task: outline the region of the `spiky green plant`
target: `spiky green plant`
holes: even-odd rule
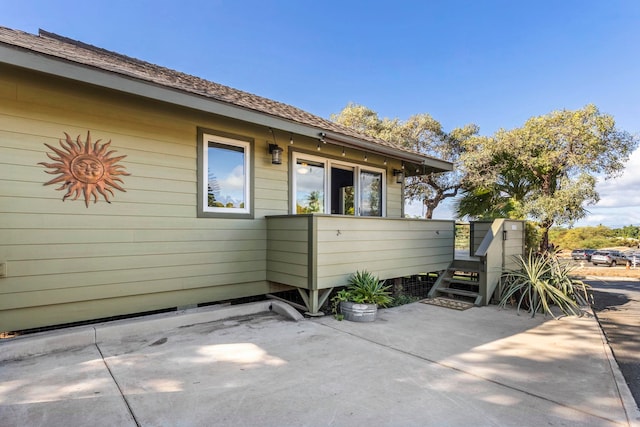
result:
[[[393,301],[390,290],[391,286],[385,284],[384,280],[381,281],[378,277],[367,271],[358,271],[349,278],[347,287],[339,291],[331,300],[333,304],[332,308],[335,315],[338,317],[338,307],[340,302],[345,301],[349,301],[364,304],[375,304],[380,307],[388,307]]]
[[[352,297],[351,301],[366,304],[375,304],[381,307],[385,307],[392,302],[391,292],[389,290],[391,286],[385,284],[384,280],[380,281],[378,277],[365,270],[361,272],[358,271],[350,277],[347,288]]]
[[[551,309],[552,306],[556,306],[566,315],[579,315],[583,313],[581,306],[588,305],[590,301],[589,286],[581,281],[571,277],[572,267],[567,263],[562,262],[553,254],[535,254],[530,251],[527,260],[518,255],[517,261],[520,267],[513,270],[508,270],[505,279],[505,284],[501,297],[500,306],[504,307],[508,304],[516,304],[519,313],[521,308],[526,308],[533,318],[537,312],[542,312],[556,318]]]

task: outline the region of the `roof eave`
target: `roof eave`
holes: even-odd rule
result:
[[[332,142],[338,145],[348,146],[366,151],[374,152],[389,156],[389,157],[410,162],[417,165],[422,165],[429,169],[444,172],[453,170],[453,163],[443,160],[423,155],[416,153],[412,153],[400,150],[351,137],[334,133],[327,132],[324,139],[328,142]]]
[[[105,88],[173,104],[215,114],[276,128],[284,129],[283,126],[287,126],[286,130],[311,137],[318,137],[319,130],[311,127],[211,98],[169,87],[110,71],[101,69],[33,51],[0,43],[0,57],[4,63],[27,69]]]
[[[16,46],[0,43],[0,57],[4,63],[18,67],[77,81],[105,88],[222,116],[228,117],[313,138],[320,138],[320,132],[325,132],[327,141],[335,144],[348,146],[383,155],[443,171],[450,171],[454,166],[449,162],[396,149],[364,140],[339,134],[323,129],[221,101],[201,95],[161,85],[129,76],[79,63]]]

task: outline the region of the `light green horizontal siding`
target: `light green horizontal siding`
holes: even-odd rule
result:
[[[401,218],[402,216],[404,202],[402,194],[402,185],[396,183],[392,172],[394,168],[390,168],[387,173],[387,181],[386,214],[388,218]]]
[[[37,289],[38,301],[33,301],[33,292],[13,292],[11,299],[0,300],[0,310],[4,310],[39,305],[61,304],[69,302],[84,301],[125,296],[171,291],[182,288],[176,288],[175,280],[169,281],[162,279],[152,281],[146,280],[132,281],[130,274],[124,283],[112,283],[90,286],[85,285],[70,287],[68,283],[63,285],[56,289]],[[215,276],[219,277],[218,285],[224,285],[260,280],[265,267],[264,262],[236,262],[234,263],[222,263],[212,265],[217,267]],[[196,265],[191,269],[186,269],[182,266],[175,266],[183,270],[179,280],[184,286],[188,284],[189,288],[208,287],[215,283],[216,277],[208,277],[205,283],[195,278],[187,276],[187,274],[201,274],[208,270],[210,271],[212,266],[204,266],[200,268]],[[161,268],[165,271],[171,271],[171,267],[152,267]],[[66,274],[66,278],[73,278],[73,274]],[[148,267],[147,271],[153,269]],[[94,274],[100,272],[95,270]]]
[[[99,257],[107,254],[114,257],[121,256],[133,257],[140,254],[151,255],[178,254],[182,256],[190,254],[211,254],[211,244],[206,241],[193,241],[153,242],[125,242],[77,243],[68,242],[57,244],[38,244],[4,245],[0,254],[0,258],[7,258],[10,253],[18,259],[31,260],[46,260],[54,257],[72,258]],[[263,252],[266,248],[266,241],[244,240],[236,240],[225,243],[226,252],[233,252],[241,254],[245,252]],[[13,270],[12,275],[17,274]]]
[[[94,299],[89,303],[85,301],[52,305],[34,306],[18,309],[0,311],[0,325],[23,325],[30,327],[59,324],[62,318],[66,323],[91,319],[103,318],[132,313],[132,308],[136,312],[150,311],[170,307],[190,305],[198,301],[217,301],[273,292],[281,290],[263,281],[253,282],[248,281],[244,283],[228,283],[213,287],[190,288],[163,292],[158,292],[103,299]]]
[[[357,270],[368,270],[384,279],[441,270],[447,267],[454,257],[454,222],[379,218],[367,218],[319,215],[310,216],[268,217],[268,252],[267,277],[271,280],[297,287],[323,289],[346,284],[348,277]],[[306,262],[310,251],[316,254],[311,265]]]
[[[371,218],[318,217],[318,288],[322,289],[346,284],[349,276],[358,270],[367,270],[383,279],[393,278],[445,269],[454,258],[453,240],[454,236],[454,221],[436,221]]]
[[[301,288],[309,289],[312,272],[309,257],[310,244],[309,237],[310,216],[288,216],[286,217],[267,217],[267,279],[271,281]]]
[[[524,254],[525,240],[524,221],[519,221],[505,220],[503,227],[503,229],[507,231],[507,239],[504,243],[504,267],[507,269],[515,269],[518,265],[516,257],[526,255]]]
[[[282,288],[266,280],[267,236],[264,215],[288,213],[287,167],[271,165],[265,142],[268,129],[207,115],[145,102],[141,99],[66,83],[63,79],[50,84],[35,74],[21,75],[0,65],[0,242],[0,260],[7,262],[8,276],[0,279],[0,331],[21,329],[267,293]],[[197,218],[196,204],[197,184],[197,127],[210,129],[254,139],[254,192],[255,220]],[[128,156],[119,162],[132,175],[123,177],[125,192],[115,190],[110,205],[102,199],[85,207],[84,199],[61,201],[66,191],[56,191],[58,185],[42,185],[54,177],[39,162],[54,163],[45,154],[52,151],[43,144],[59,148],[66,131],[74,141],[79,136],[84,143],[89,129],[93,142],[112,140],[109,150],[115,150],[114,156]]]
[[[336,224],[313,219],[320,227],[309,227],[309,217],[275,217],[289,214],[289,154],[291,149],[316,153],[314,139],[297,138],[293,147],[277,139],[285,149],[282,165],[273,165],[267,148],[272,136],[265,127],[157,103],[56,78],[49,80],[40,75],[0,65],[0,261],[7,262],[8,276],[0,279],[0,331],[15,330],[267,293],[286,288],[282,284],[314,289],[320,278],[328,283],[349,266],[343,258],[350,255],[353,262],[375,261],[385,272],[412,272],[426,250],[434,253],[435,243],[419,244],[407,236],[405,240],[396,229],[373,227],[382,234],[367,241],[368,230],[356,220],[345,225],[354,227],[350,243],[331,240]],[[253,219],[197,218],[197,142],[198,128],[253,140]],[[109,205],[101,198],[85,207],[84,199],[61,201],[66,191],[55,190],[60,185],[42,185],[58,175],[47,174],[40,162],[53,163],[45,154],[52,151],[44,144],[59,148],[65,133],[84,142],[90,129],[92,141],[110,142],[115,156],[128,156],[119,162],[132,175],[122,176],[125,193],[115,189]],[[369,165],[387,169],[386,209],[388,217],[401,217],[401,186],[395,183],[391,170],[400,167],[399,161],[369,154]],[[341,158],[341,148],[327,143],[321,154]],[[347,160],[362,163],[363,152],[348,150]],[[400,251],[405,255],[394,260],[384,257],[385,251]],[[381,248],[364,255],[362,245]],[[319,276],[319,262],[323,263],[323,276]],[[450,248],[443,242],[443,255]]]
[[[19,244],[28,244],[85,243],[99,242],[104,243],[155,242],[161,243],[166,242],[175,242],[206,241],[210,244],[209,250],[218,251],[224,251],[219,246],[227,240],[236,241],[250,240],[262,245],[265,234],[263,230],[246,230],[229,228],[225,230],[194,229],[190,230],[172,230],[156,229],[138,230],[100,229],[96,230],[84,229],[73,230],[41,229],[14,230],[0,229],[0,239],[6,242],[19,242]],[[1,248],[0,253],[4,253]]]
[[[195,270],[202,266],[212,266],[219,264],[218,271],[239,266],[235,269],[239,271],[256,270],[264,270],[264,251],[230,251],[218,253],[214,253],[210,252],[180,254],[176,253],[123,256],[104,255],[100,256],[88,256],[76,258],[63,258],[35,260],[31,259],[11,261],[11,277],[27,277],[88,272],[102,272],[107,271],[112,272],[120,270],[145,269],[175,266],[189,266]],[[38,266],[37,272],[31,268],[35,262]],[[1,294],[11,287],[3,286]],[[47,285],[41,285],[41,289]]]
[[[12,294],[28,293],[30,297],[35,297],[31,300],[30,305],[46,305],[51,302],[38,296],[40,291],[64,291],[70,289],[90,288],[95,289],[102,287],[118,286],[123,285],[131,287],[137,287],[136,293],[151,293],[162,286],[161,282],[166,281],[168,286],[174,286],[174,289],[186,289],[190,287],[196,287],[215,286],[234,283],[263,280],[262,274],[263,264],[253,262],[246,266],[249,270],[244,269],[242,265],[229,264],[219,265],[220,269],[214,270],[208,265],[195,266],[191,265],[143,268],[134,271],[116,270],[107,276],[103,274],[98,274],[94,271],[52,275],[45,277],[35,277],[38,282],[47,283],[40,285],[34,285],[34,276],[28,276],[13,278],[12,282],[19,291],[12,292]],[[13,296],[3,296],[3,306],[8,307],[14,306]],[[176,286],[176,282],[180,282],[180,286]],[[252,272],[253,268],[259,269]]]

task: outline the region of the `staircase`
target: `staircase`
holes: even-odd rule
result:
[[[447,269],[441,274],[428,294],[429,298],[446,298],[469,302],[477,306],[488,305],[495,292],[499,292],[504,269],[517,268],[516,256],[524,256],[524,221],[505,219],[497,219],[493,221],[479,221],[471,223],[470,237],[471,243],[469,253],[453,260]]]
[[[437,280],[428,295],[429,298],[444,297],[470,302],[477,306],[483,305],[483,298],[480,292],[480,283],[482,276],[480,261],[474,260],[454,260],[450,265],[448,269],[443,272]]]

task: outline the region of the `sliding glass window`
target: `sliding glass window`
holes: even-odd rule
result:
[[[381,169],[299,153],[293,153],[295,169],[292,174],[292,186],[295,203],[292,209],[295,214],[321,213],[329,213],[339,215],[368,216],[384,216],[385,171]]]

